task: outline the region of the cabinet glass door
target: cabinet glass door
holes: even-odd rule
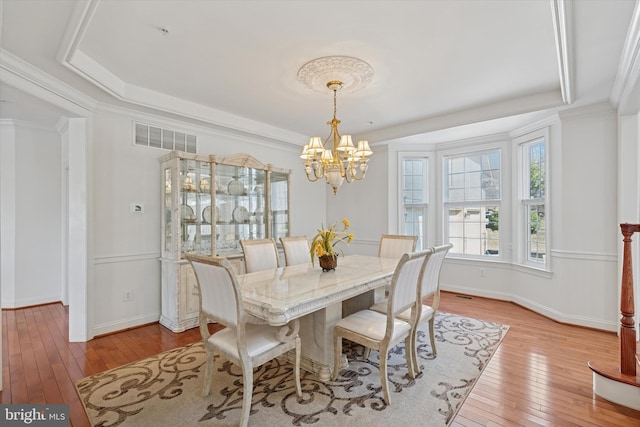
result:
[[[174,209],[173,204],[172,179],[172,171],[170,167],[165,167],[163,170],[163,184],[164,210],[162,219],[163,235],[163,256],[168,253],[171,253],[173,250],[172,246],[173,242],[172,238],[173,234],[172,229],[172,213]]]
[[[288,189],[289,185],[288,180],[289,174],[272,171],[270,177],[270,205],[271,213],[270,217],[271,225],[271,234],[275,241],[280,245],[279,237],[285,237],[289,235],[289,198]]]
[[[222,256],[236,254],[240,254],[242,250],[239,241],[245,239],[261,239],[266,237],[266,228],[264,211],[265,207],[265,182],[266,174],[264,170],[221,164],[216,164],[216,170],[215,197],[216,223],[216,253]]]
[[[212,255],[212,220],[210,163],[198,160],[183,159],[180,162],[178,183],[180,187],[179,215],[180,219],[181,249],[182,253],[193,253],[201,255]]]

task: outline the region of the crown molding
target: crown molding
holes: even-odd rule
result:
[[[37,97],[45,100],[56,106],[78,115],[85,116],[89,114],[95,107],[96,101],[82,92],[53,77],[7,51],[0,48],[0,59],[1,81],[4,83]]]
[[[511,139],[515,139],[546,127],[559,123],[560,119],[558,114],[554,113],[549,116],[537,121],[509,132],[509,136]]]
[[[575,99],[573,86],[574,78],[573,45],[573,17],[571,4],[571,0],[551,0],[551,6],[556,48],[562,97],[564,104],[572,104]]]
[[[452,151],[452,155],[456,150],[467,149],[470,147],[476,147],[478,152],[487,149],[487,146],[494,146],[504,144],[510,141],[509,133],[503,132],[491,134],[442,142],[435,144],[435,150],[438,154],[438,156],[443,157],[442,152],[445,151]],[[448,153],[447,156],[451,154]]]
[[[634,87],[639,84],[640,78],[640,2],[637,1],[634,9],[622,52],[621,57],[611,93],[610,102],[615,108],[624,109],[631,96],[634,91]]]
[[[76,1],[71,16],[61,43],[58,52],[56,59],[65,66],[70,61],[77,50],[78,46],[85,34],[98,6],[100,0],[91,0],[87,1]]]
[[[532,95],[509,99],[489,104],[474,107],[464,110],[407,123],[401,124],[383,129],[362,134],[358,137],[373,142],[388,141],[411,135],[417,135],[491,120],[560,107],[564,105],[560,94],[556,89],[547,92],[537,93]]]
[[[615,110],[609,102],[602,102],[583,106],[560,111],[558,112],[558,116],[561,120],[578,118],[592,115],[609,114],[615,114]]]
[[[81,76],[119,100],[135,105],[161,111],[201,122],[210,124],[215,127],[239,134],[252,135],[263,138],[302,146],[309,136],[289,131],[189,101],[131,84],[124,81],[78,48],[90,25],[100,0],[92,0],[88,2],[77,2],[71,19],[58,53],[58,60],[68,69]]]

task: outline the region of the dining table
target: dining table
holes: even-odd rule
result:
[[[365,309],[385,299],[385,288],[390,282],[399,259],[360,255],[349,255],[338,258],[338,264],[335,270],[325,271],[316,263],[303,264],[238,275],[244,309],[250,315],[272,326],[282,326],[286,330],[295,330],[301,341],[301,367],[317,375],[321,381],[327,381],[331,378],[334,356],[333,328],[342,317],[358,310]],[[347,364],[345,357],[339,369]]]

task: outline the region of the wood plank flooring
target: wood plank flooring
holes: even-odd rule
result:
[[[475,297],[468,299],[444,292],[442,296],[440,310],[508,324],[510,329],[501,345],[463,405],[451,426],[458,426],[640,426],[640,412],[613,404],[595,395],[592,390],[592,376],[586,362],[594,359],[618,364],[618,340],[615,334],[561,324],[511,303]],[[89,426],[73,383],[83,377],[199,340],[200,336],[197,328],[176,335],[157,323],[97,338],[86,343],[68,343],[68,311],[60,303],[15,310],[3,310],[3,389],[0,393],[0,403],[69,403],[72,426]]]

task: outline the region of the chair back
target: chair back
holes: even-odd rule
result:
[[[311,260],[309,251],[311,250],[306,236],[291,236],[289,237],[280,237],[284,253],[286,266],[296,265],[309,263]]]
[[[392,280],[388,302],[387,315],[388,321],[392,321],[400,313],[411,307],[416,305],[417,287],[426,257],[432,253],[432,249],[429,250],[403,254],[396,267]]]
[[[278,254],[276,244],[272,237],[267,239],[240,240],[244,255],[245,269],[246,273],[249,273],[278,268]]]
[[[379,244],[378,256],[386,258],[399,258],[404,254],[414,252],[418,236],[396,235],[382,234]]]
[[[202,321],[203,316],[228,327],[237,328],[242,321],[244,312],[240,290],[233,268],[227,259],[219,257],[204,258],[200,259],[187,255],[194,270],[198,289],[200,296],[200,316]]]
[[[421,300],[434,294],[439,291],[439,277],[443,261],[445,259],[446,255],[453,245],[450,242],[449,244],[431,248],[433,252],[429,257],[425,265],[425,270],[422,276],[421,287]]]

